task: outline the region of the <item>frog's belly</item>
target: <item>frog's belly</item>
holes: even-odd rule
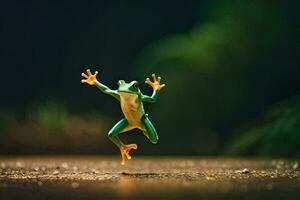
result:
[[[124,93],[124,92],[120,94],[120,102],[122,111],[125,117],[128,121],[130,126],[134,127],[135,128],[142,128],[141,121],[141,119],[144,114],[143,104],[138,100],[138,95],[129,93]]]

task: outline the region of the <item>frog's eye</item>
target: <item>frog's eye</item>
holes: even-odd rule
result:
[[[137,82],[136,82],[132,85],[136,88],[140,87],[139,86],[139,83]]]

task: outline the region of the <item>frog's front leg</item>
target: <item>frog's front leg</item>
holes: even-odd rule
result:
[[[133,149],[137,150],[137,145],[135,144],[130,144],[126,145],[122,143],[123,142],[119,139],[118,135],[121,133],[129,130],[132,129],[129,125],[127,119],[123,118],[109,131],[108,136],[111,141],[119,147],[122,158],[122,160],[121,165],[125,165],[125,159],[126,157],[129,161],[131,158],[131,157],[129,154],[129,152]]]
[[[147,77],[145,83],[146,83],[152,87],[153,88],[153,92],[151,96],[145,95],[142,94],[141,97],[142,101],[147,102],[152,102],[152,103],[156,101],[158,97],[158,91],[159,91],[166,86],[164,85],[166,84],[160,84],[161,80],[161,77],[158,77],[156,78],[155,74],[152,74],[153,82],[148,78]]]

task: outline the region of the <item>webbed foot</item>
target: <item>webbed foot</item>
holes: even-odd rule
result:
[[[131,155],[130,157],[129,153],[132,149],[136,150],[137,149],[137,145],[135,144],[130,144],[126,145],[122,145],[120,148],[121,156],[122,156],[122,160],[121,165],[125,165],[125,159],[127,158],[129,160],[131,159]]]
[[[160,84],[161,80],[161,78],[159,75],[157,78],[155,74],[152,74],[153,82],[148,78],[147,77],[145,83],[149,85],[155,90],[161,90],[164,86],[165,88],[165,84]]]
[[[87,69],[86,71],[86,75],[85,73],[80,74],[86,79],[82,79],[81,81],[82,83],[86,83],[90,85],[94,85],[94,84],[97,80],[96,75],[97,77],[98,71],[95,71],[95,74],[92,74],[90,70],[91,69]]]

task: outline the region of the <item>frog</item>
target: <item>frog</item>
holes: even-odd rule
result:
[[[124,117],[113,126],[107,134],[108,138],[119,148],[121,156],[121,165],[125,165],[126,161],[131,159],[130,151],[138,148],[137,144],[125,144],[120,140],[119,135],[122,133],[127,132],[133,129],[137,129],[141,130],[144,135],[149,139],[151,143],[156,144],[159,139],[157,132],[147,113],[145,113],[143,102],[153,103],[157,101],[159,91],[167,85],[165,84],[161,84],[161,77],[154,74],[152,75],[153,82],[147,76],[145,83],[152,87],[153,91],[151,96],[146,95],[141,92],[138,81],[125,82],[124,80],[118,80],[118,88],[114,90],[105,85],[97,80],[98,70],[93,74],[90,69],[86,69],[86,73],[82,72],[82,77],[85,78],[81,80],[81,82],[96,87],[105,94],[109,95],[113,97],[120,102],[120,106],[123,113]]]

